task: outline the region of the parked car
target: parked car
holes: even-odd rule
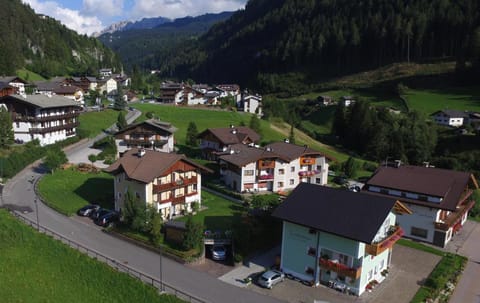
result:
[[[212,255],[212,259],[214,260],[221,261],[226,259],[226,255],[227,255],[225,246],[221,245],[213,245],[213,246],[211,249]]]
[[[112,211],[107,209],[101,208],[100,208],[98,209],[93,213],[92,213],[91,217],[94,221],[95,220],[101,217],[102,216],[106,215],[108,213]]]
[[[94,220],[95,224],[106,227],[107,226],[113,225],[114,223],[118,222],[120,217],[118,213],[113,211],[109,211],[109,212],[101,216]]]
[[[284,273],[281,272],[276,270],[269,270],[262,274],[258,279],[258,283],[259,285],[264,287],[270,289],[275,285],[283,281],[284,281],[285,277]]]
[[[95,204],[91,204],[87,205],[78,210],[78,215],[88,217],[92,216],[92,215],[100,209],[100,206]]]
[[[344,176],[338,176],[333,179],[333,182],[339,185],[344,185],[348,183],[348,181],[346,177]]]
[[[349,190],[353,192],[360,192],[361,189],[360,186],[356,185],[353,185],[349,187]]]

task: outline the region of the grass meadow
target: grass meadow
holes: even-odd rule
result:
[[[98,204],[106,208],[113,208],[113,179],[111,175],[102,172],[98,173],[85,173],[79,172],[73,169],[56,170],[54,174],[47,174],[38,182],[38,190],[44,201],[52,208],[66,215],[70,216],[76,213],[78,209],[89,203]]]
[[[95,112],[90,112],[81,114],[79,118],[80,124],[78,128],[79,133],[84,134],[91,138],[94,138],[104,130],[108,129],[111,126],[117,122],[119,112],[111,109],[104,109],[106,110]]]
[[[170,295],[159,295],[157,290],[123,273],[118,272],[106,265],[87,256],[48,236],[38,233],[30,227],[23,224],[13,217],[5,210],[0,210],[0,282],[0,302],[67,302],[71,303],[80,302],[100,302],[104,303],[133,302],[149,302],[178,303],[184,302]]]
[[[427,90],[409,89],[405,97],[410,110],[416,110],[421,112],[428,116],[429,115],[437,111],[446,109],[462,111],[466,110],[480,112],[480,87],[459,87],[457,88],[448,88],[432,90]]]

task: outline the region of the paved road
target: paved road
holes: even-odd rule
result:
[[[459,247],[458,253],[469,258],[465,269],[450,300],[450,303],[480,303],[480,224],[473,222],[467,221],[467,224],[473,225],[466,236],[466,240],[461,247]]]
[[[43,172],[37,165],[25,169],[7,183],[4,188],[0,203],[13,209],[34,221],[36,217],[35,210],[38,206],[38,217],[40,225],[50,229],[80,244],[118,261],[120,263],[127,264],[134,269],[159,279],[160,275],[160,265],[162,263],[163,277],[164,281],[180,290],[209,302],[216,302],[220,303],[227,302],[235,303],[252,302],[283,302],[276,299],[230,285],[215,278],[206,273],[200,272],[175,262],[167,258],[162,258],[161,263],[159,255],[111,236],[103,232],[97,227],[84,221],[77,217],[66,217],[54,211],[40,202],[36,204],[34,202],[37,198],[34,189],[34,184],[42,176]],[[67,156],[84,151],[89,144],[84,142],[67,151]]]

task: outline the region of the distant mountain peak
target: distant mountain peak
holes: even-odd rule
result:
[[[94,33],[93,36],[98,37],[104,34],[110,33],[114,33],[120,31],[132,30],[137,29],[149,29],[154,28],[162,24],[166,23],[171,22],[171,19],[159,16],[161,17],[146,18],[136,21],[121,21],[113,24],[107,27],[99,33]]]

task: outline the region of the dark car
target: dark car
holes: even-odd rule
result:
[[[120,217],[118,213],[113,211],[111,211],[106,214],[101,216],[94,220],[95,224],[99,225],[104,227],[113,225],[114,223],[118,222]]]
[[[88,217],[92,216],[92,215],[100,209],[100,206],[95,204],[91,204],[87,205],[78,210],[78,215]]]
[[[346,177],[347,176],[338,176],[333,179],[333,182],[339,185],[344,185],[348,183],[348,181]]]
[[[110,212],[112,211],[107,209],[102,208],[98,208],[100,209],[96,209],[98,210],[94,212],[91,216],[91,218],[95,220],[105,215]]]

